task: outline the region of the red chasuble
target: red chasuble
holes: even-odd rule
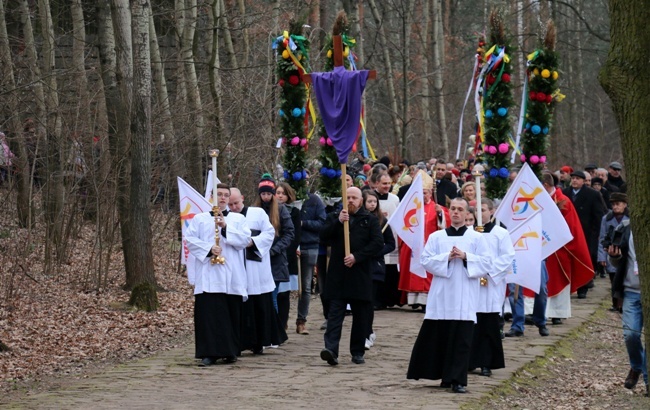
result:
[[[433,275],[428,272],[425,279],[415,274],[410,271],[410,266],[412,251],[406,244],[400,241],[399,262],[400,269],[399,290],[407,292],[428,293]],[[432,199],[428,204],[424,204],[425,223],[424,242],[428,239],[429,235],[438,230],[437,213],[435,209],[436,204]],[[445,228],[449,227],[451,223],[449,213],[447,208],[441,206],[443,213],[443,219],[445,222]]]
[[[551,297],[555,296],[563,290],[567,285],[571,284],[571,293],[575,292],[580,287],[586,285],[589,281],[593,279],[594,271],[590,255],[580,221],[573,204],[569,198],[563,194],[561,190],[556,189],[552,197],[558,206],[570,229],[573,239],[563,247],[547,258],[546,263],[549,277],[548,286],[548,296]]]

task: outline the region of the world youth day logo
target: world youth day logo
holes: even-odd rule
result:
[[[409,206],[405,208],[403,215],[403,231],[409,231],[414,234],[414,229],[421,223],[418,219],[418,210],[422,208],[422,204],[417,195],[419,192],[416,190],[408,200]]]
[[[188,227],[191,221],[197,213],[201,213],[202,211],[200,206],[194,202],[191,198],[187,197],[183,197],[180,201],[182,205],[182,210],[180,216],[181,221],[185,227]]]
[[[524,233],[517,239],[513,245],[515,251],[525,251],[529,250],[529,241],[540,237],[539,234],[530,227],[527,227],[528,231]]]
[[[534,188],[525,183],[522,183],[511,203],[511,207],[513,214],[512,219],[515,220],[522,221],[528,219],[538,212],[544,209],[536,199],[539,194],[543,192],[542,188],[538,187]]]

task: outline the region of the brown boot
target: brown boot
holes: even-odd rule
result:
[[[309,333],[306,329],[305,324],[303,323],[298,323],[296,329],[296,333],[299,334],[304,335],[308,335]]]

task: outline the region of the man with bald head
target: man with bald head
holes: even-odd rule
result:
[[[321,242],[331,246],[331,254],[327,274],[327,279],[322,297],[326,298],[330,304],[326,331],[324,335],[325,348],[321,352],[321,358],[331,365],[338,365],[339,345],[347,303],[351,306],[353,318],[350,341],[350,350],[353,364],[364,364],[365,340],[368,334],[372,309],[372,279],[370,265],[378,253],[383,249],[384,241],[378,219],[364,208],[361,190],[351,186],[347,191],[347,210],[343,209],[338,213],[329,214],[321,234]],[[350,254],[345,254],[344,239],[344,224],[347,220],[349,224]]]

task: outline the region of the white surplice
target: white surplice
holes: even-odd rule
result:
[[[262,258],[261,262],[249,260],[245,260],[247,283],[247,291],[249,295],[258,295],[270,292],[275,289],[275,284],[272,274],[270,252],[275,236],[275,229],[271,223],[267,214],[262,208],[256,207],[247,207],[245,216],[247,225],[252,230],[260,231],[259,234],[251,238],[255,246],[255,253]]]
[[[247,296],[246,283],[246,273],[244,265],[244,255],[242,251],[248,244],[251,236],[251,232],[243,215],[231,212],[224,218],[227,225],[224,237],[223,229],[219,229],[220,239],[220,245],[222,249],[221,255],[225,257],[225,264],[211,264],[209,254],[211,249],[215,244],[215,218],[208,213],[202,213],[195,216],[190,224],[186,233],[187,246],[190,252],[195,258],[195,283],[194,294],[209,293],[224,293],[232,295],[241,295],[246,300]]]
[[[478,305],[479,283],[478,279],[489,274],[492,267],[490,260],[489,247],[483,234],[461,227],[466,230],[462,236],[449,236],[446,229],[432,233],[427,240],[420,260],[426,271],[434,274],[427,300],[425,319],[438,320],[456,320],[476,322],[476,313]],[[466,268],[463,261],[459,259],[449,260],[449,254],[454,246],[466,253]],[[452,230],[456,228],[452,227],[447,229]]]
[[[490,257],[492,263],[492,267],[487,278],[487,286],[479,286],[479,294],[477,312],[482,313],[491,313],[496,312],[501,313],[506,293],[506,277],[512,270],[512,263],[515,257],[515,253],[511,238],[506,230],[499,226],[494,226],[489,233],[484,233],[489,247]]]

